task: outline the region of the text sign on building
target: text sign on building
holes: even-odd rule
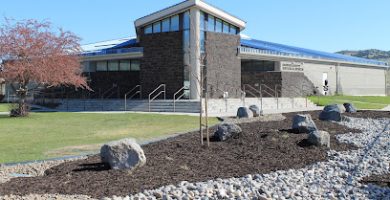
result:
[[[304,63],[302,62],[281,62],[281,71],[299,72],[303,72],[304,69],[303,68]]]

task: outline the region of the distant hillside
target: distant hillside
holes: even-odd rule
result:
[[[371,49],[367,50],[358,50],[356,51],[346,50],[338,52],[336,53],[352,56],[364,58],[377,60],[384,61],[390,63],[390,51],[385,51],[374,49]]]

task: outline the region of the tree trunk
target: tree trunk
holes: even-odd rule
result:
[[[23,117],[28,116],[29,111],[26,103],[27,95],[27,91],[28,91],[26,87],[22,88],[19,88],[16,92],[17,95],[19,100],[18,103],[18,108],[15,109],[11,111],[11,116],[16,117]]]

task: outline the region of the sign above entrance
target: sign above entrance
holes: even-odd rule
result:
[[[303,72],[304,71],[303,67],[304,63],[302,62],[281,62],[281,71],[299,72]]]

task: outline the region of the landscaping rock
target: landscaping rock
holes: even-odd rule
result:
[[[245,107],[240,107],[237,112],[237,117],[240,118],[252,118],[253,116],[253,112],[249,109]]]
[[[317,129],[316,125],[312,119],[310,114],[298,114],[293,117],[293,120],[292,129],[299,132],[300,133],[309,133],[313,131],[316,131]]]
[[[327,105],[320,114],[319,117],[320,120],[327,121],[341,121],[341,115],[340,110],[338,106],[339,105],[334,104],[332,105]]]
[[[346,111],[346,110],[345,106],[341,104],[337,104],[337,105],[339,109],[340,113],[345,113]]]
[[[325,146],[329,148],[330,148],[330,134],[328,132],[324,131],[315,130],[317,131],[310,132],[308,138],[308,142],[311,144],[318,146]]]
[[[134,139],[123,139],[118,141],[114,141],[106,144],[102,146],[100,151],[101,159],[103,163],[107,163],[113,169],[129,169],[131,170],[143,166],[146,162],[146,158],[142,149],[139,144],[138,145]]]
[[[262,115],[262,111],[260,110],[258,106],[254,105],[252,105],[248,108],[252,111],[254,117],[258,117]]]
[[[354,104],[349,103],[345,103],[343,104],[347,113],[356,113],[357,111],[357,109],[352,105]]]
[[[225,141],[231,138],[239,135],[242,131],[241,127],[233,123],[221,123],[223,124],[219,124],[217,130],[214,134],[214,138],[218,141]]]

